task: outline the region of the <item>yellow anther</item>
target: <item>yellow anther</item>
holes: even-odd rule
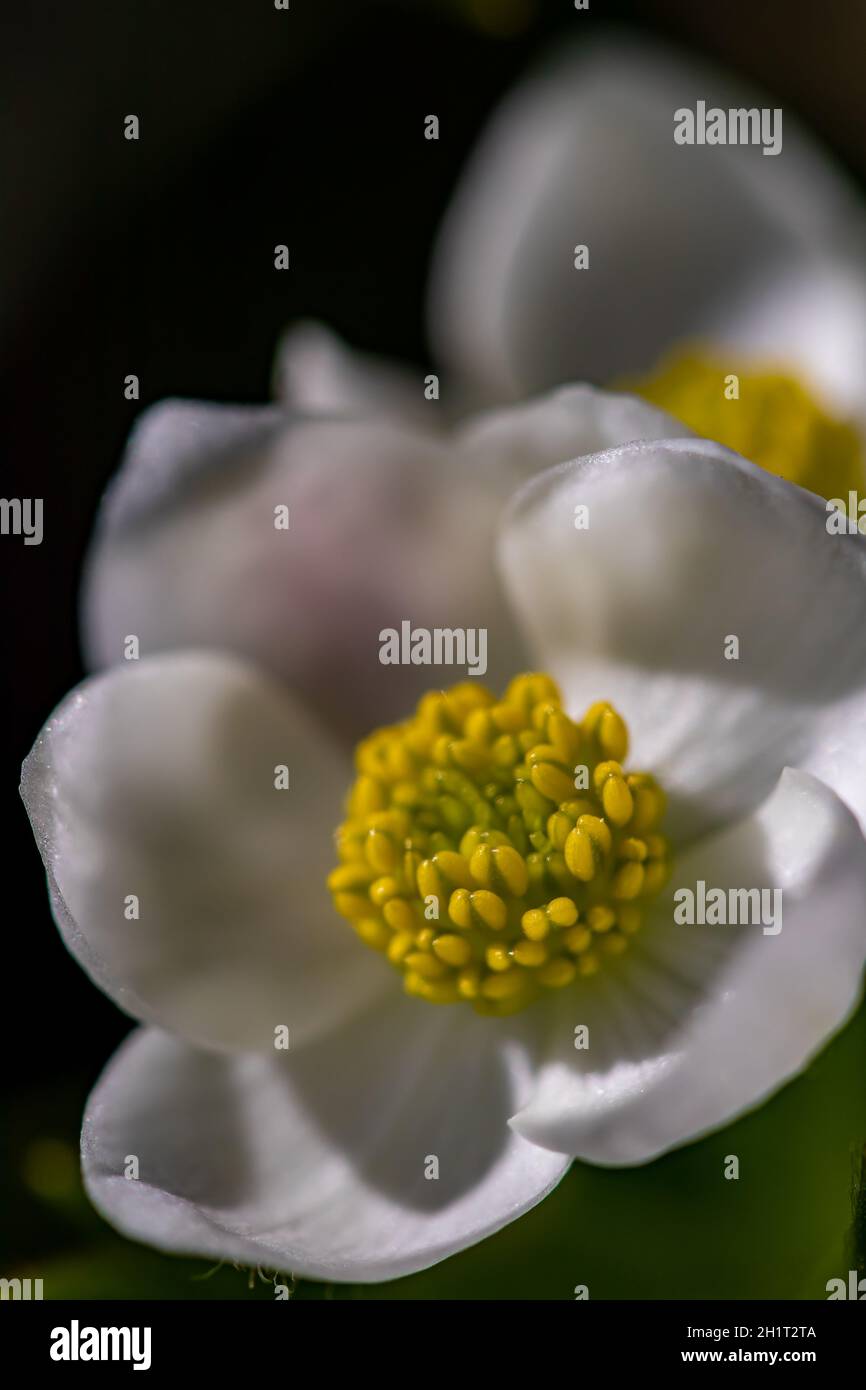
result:
[[[335,834],[334,838],[338,857],[342,865],[357,864],[364,865],[364,835],[350,831],[345,827],[341,827]]]
[[[331,893],[344,892],[350,892],[356,889],[366,890],[373,880],[374,875],[366,864],[360,863],[354,863],[341,866],[330,873],[327,879],[327,886]]]
[[[601,854],[606,855],[610,854],[613,843],[613,835],[610,827],[601,816],[590,814],[584,814],[578,817],[577,828],[587,833],[598,848]]]
[[[417,926],[417,921],[412,907],[406,899],[395,897],[385,902],[382,908],[383,919],[392,930],[413,932]]]
[[[538,746],[538,731],[531,727],[521,730],[517,737],[517,741],[522,753],[526,756],[535,750]]]
[[[598,904],[591,907],[587,913],[587,924],[593,932],[600,933],[607,932],[614,926],[617,919],[616,914],[610,906]]]
[[[567,866],[571,873],[582,882],[589,882],[594,878],[599,857],[597,845],[585,828],[575,828],[569,835],[565,844],[564,853]]]
[[[384,950],[392,939],[391,933],[386,925],[378,919],[366,918],[355,921],[355,928],[359,936],[370,947],[380,951]]]
[[[424,999],[431,1003],[448,1004],[457,1002],[460,997],[455,983],[447,980],[432,981],[413,971],[408,971],[405,976],[404,986],[407,992]]]
[[[531,778],[533,785],[537,791],[555,803],[559,803],[568,798],[574,789],[573,780],[568,774],[550,762],[541,762],[535,764],[531,769]]]
[[[556,927],[565,928],[572,926],[578,920],[578,910],[573,900],[566,897],[554,898],[547,906],[545,911],[550,920]]]
[[[400,891],[400,886],[396,878],[392,876],[385,876],[378,879],[370,885],[369,894],[370,900],[377,906],[382,907],[390,899],[398,895]]]
[[[642,864],[633,861],[624,863],[615,873],[613,881],[613,894],[616,899],[628,900],[638,896],[643,888],[645,872]]]
[[[513,678],[506,689],[504,701],[519,708],[527,719],[536,704],[544,702],[561,705],[561,693],[552,678],[542,673],[524,673]]]
[[[445,934],[435,938],[432,945],[433,950],[439,959],[449,965],[456,967],[466,966],[472,958],[472,949],[469,943],[465,939],[453,934]]]
[[[496,873],[498,878],[513,896],[520,897],[526,892],[528,885],[528,876],[525,861],[518,851],[509,846],[499,846],[494,849],[493,854]]]
[[[446,703],[457,721],[463,725],[473,711],[489,707],[495,702],[495,696],[482,684],[468,679],[453,686],[445,693]]]
[[[656,827],[664,814],[666,797],[653,778],[642,774],[631,774],[626,779],[634,801],[634,808],[630,828],[634,834],[644,836]]]
[[[648,858],[648,845],[642,840],[635,837],[628,837],[620,842],[618,849],[618,859],[631,860],[643,862]]]
[[[448,914],[452,922],[457,926],[463,929],[468,929],[472,924],[472,912],[471,895],[467,889],[458,889],[451,896],[448,906]]]
[[[493,883],[493,848],[488,844],[480,844],[471,856],[469,863],[470,874],[472,879],[475,883],[487,886]]]
[[[642,915],[639,907],[631,903],[622,903],[617,906],[616,917],[616,923],[620,931],[631,936],[639,930],[642,923]]]
[[[563,802],[558,810],[548,817],[546,824],[547,833],[555,849],[562,850],[569,835],[582,815],[593,815],[600,809],[596,800],[585,797]]]
[[[514,970],[507,973],[488,975],[481,982],[481,994],[486,998],[492,1000],[506,1000],[522,993],[525,988],[525,976]]]
[[[437,869],[432,860],[427,859],[421,862],[418,867],[416,880],[419,893],[423,898],[432,897],[442,898],[445,891]]]
[[[628,735],[620,715],[605,701],[591,707],[578,724],[562,709],[557,688],[546,676],[518,676],[501,700],[473,681],[422,698],[412,720],[374,732],[357,750],[358,778],[347,800],[349,818],[335,836],[340,863],[327,878],[337,911],[349,919],[359,939],[380,952],[403,974],[407,993],[434,1004],[467,1001],[483,1015],[504,1016],[530,1003],[548,989],[561,988],[600,969],[604,958],[621,953],[642,923],[641,905],[669,874],[670,848],[656,829],[665,805],[662,791],[650,775],[623,770]],[[573,776],[578,762],[590,772],[586,789]]]
[[[482,844],[476,849],[469,862],[469,870],[471,877],[476,883],[488,888],[501,886],[514,897],[522,896],[528,885],[528,876],[524,859],[514,848],[504,845],[492,847],[488,844]]]
[[[849,489],[862,492],[865,480],[860,432],[850,423],[835,419],[797,379],[779,371],[692,346],[663,360],[651,375],[620,384],[674,415],[701,436],[721,442],[771,472],[826,498],[847,497]],[[727,389],[734,378],[737,382],[736,397]]]
[[[406,967],[414,971],[424,979],[433,980],[440,979],[448,975],[448,966],[431,953],[415,951],[407,953],[404,959]]]
[[[356,751],[355,759],[358,770],[362,775],[377,783],[387,780],[387,770],[384,757],[385,745],[375,736],[360,743]]]
[[[550,988],[561,988],[573,981],[577,972],[577,967],[573,961],[564,957],[560,957],[550,961],[538,970],[538,980],[544,985]]]
[[[549,799],[544,796],[529,782],[520,782],[515,789],[515,799],[526,821],[533,829],[542,824],[550,809]]]
[[[512,768],[520,761],[521,753],[517,743],[511,735],[504,735],[494,743],[492,752],[494,761],[501,769]]]
[[[503,703],[495,706],[490,712],[493,723],[502,733],[511,734],[516,733],[524,727],[524,721],[520,709],[507,703]]]
[[[418,872],[423,861],[420,854],[416,851],[412,850],[406,850],[403,857],[402,866],[404,881],[411,890],[413,885],[418,886]]]
[[[596,731],[596,737],[601,749],[610,759],[614,759],[620,762],[627,756],[628,748],[628,732],[625,724],[621,717],[612,707],[608,707],[603,714]]]
[[[398,932],[392,939],[387,948],[388,959],[394,964],[400,964],[414,945],[414,938],[410,932]]]
[[[566,812],[558,811],[549,817],[547,823],[547,832],[553,846],[558,850],[563,850],[567,839],[574,827],[574,822]]]
[[[387,792],[380,782],[369,776],[362,776],[357,779],[351,792],[348,804],[349,815],[353,818],[362,817],[384,808],[387,804]]]
[[[648,896],[656,895],[665,885],[669,877],[670,867],[668,862],[664,860],[651,860],[644,865],[644,876],[641,893]]]
[[[541,941],[550,933],[551,925],[547,915],[543,909],[530,909],[523,914],[521,921],[522,931],[529,940],[536,941]]]
[[[507,908],[501,897],[487,890],[478,890],[471,894],[470,901],[472,909],[482,924],[494,931],[501,931],[505,927],[507,920]]]
[[[399,862],[399,851],[392,838],[381,830],[372,829],[368,834],[365,845],[365,855],[370,866],[380,875],[392,874]]]
[[[625,826],[631,817],[633,810],[633,798],[624,778],[612,776],[607,779],[604,786],[602,796],[603,805],[608,819],[618,826]]]
[[[564,852],[567,867],[574,876],[583,882],[588,882],[593,879],[605,855],[609,854],[612,846],[612,837],[610,829],[603,819],[597,816],[582,815],[566,841]]]
[[[389,741],[386,746],[383,761],[388,781],[397,782],[411,778],[416,770],[416,761],[408,747],[404,744],[399,744]]]
[[[511,959],[507,948],[499,945],[494,945],[487,948],[485,952],[485,957],[486,963],[490,969],[497,972],[501,972],[511,968]]]
[[[548,721],[551,717],[561,712],[558,705],[551,701],[543,701],[535,704],[531,711],[529,721],[532,727],[540,733],[545,733]],[[567,720],[567,716],[561,716]]]
[[[581,737],[579,728],[565,715],[561,711],[557,711],[547,717],[546,726],[546,732],[550,741],[560,754],[560,758],[572,766],[579,755],[581,746]]]
[[[445,694],[440,691],[431,691],[424,695],[419,702],[416,713],[416,727],[431,731],[434,735],[442,732],[451,726],[449,717],[447,700]]]
[[[513,955],[516,962],[520,965],[526,967],[536,967],[545,963],[548,959],[548,949],[541,941],[523,940],[517,942],[513,949]]]
[[[581,953],[589,948],[592,941],[592,933],[587,926],[578,925],[568,930],[565,934],[563,939],[567,950],[575,954]]]
[[[585,715],[581,723],[581,728],[585,735],[593,739],[604,757],[621,762],[628,753],[628,733],[626,725],[616,710],[607,702],[601,701],[592,705]]]
[[[348,918],[362,918],[369,915],[371,903],[368,897],[359,893],[343,892],[337,892],[332,895],[337,912]]]
[[[613,932],[602,939],[600,946],[601,950],[607,954],[614,956],[620,955],[626,950],[628,945],[626,937],[616,932]]]
[[[471,712],[466,719],[465,728],[465,734],[470,741],[477,744],[488,745],[494,741],[498,732],[490,708],[479,708]]]
[[[606,818],[618,827],[625,826],[631,817],[634,809],[633,798],[620,764],[612,759],[598,764],[593,775],[596,789],[601,795]]]
[[[594,770],[592,779],[596,791],[600,792],[608,778],[612,776],[624,776],[622,765],[618,761],[611,759],[598,761]]]
[[[417,809],[420,799],[417,786],[414,782],[407,781],[394,784],[391,793],[395,807],[410,811]]]
[[[467,772],[474,773],[482,771],[490,761],[489,754],[481,744],[468,740],[452,740],[449,750],[450,761],[459,768]]]
[[[446,795],[437,799],[437,808],[445,831],[456,836],[460,834],[466,829],[470,814],[469,809],[455,797]]]
[[[564,855],[551,850],[545,857],[545,866],[550,879],[555,883],[557,889],[564,894],[568,894],[574,886],[574,880],[567,866]]]
[[[441,851],[434,856],[433,861],[435,867],[449,885],[468,888],[472,886],[472,876],[468,864],[461,854],[449,851]]]
[[[366,820],[367,830],[380,830],[400,840],[405,840],[411,825],[410,819],[405,810],[393,806],[388,809],[372,813]]]
[[[468,1000],[478,999],[481,987],[481,972],[475,967],[460,970],[457,980],[457,986],[461,997]]]

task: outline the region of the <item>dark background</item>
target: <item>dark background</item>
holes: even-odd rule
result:
[[[358,346],[424,365],[423,294],[431,239],[462,163],[494,102],[546,45],[622,20],[719,59],[757,81],[816,130],[861,181],[866,171],[866,3],[774,0],[590,2],[590,12],[576,14],[571,0],[292,0],[289,13],[274,11],[271,0],[106,0],[26,6],[0,22],[0,188],[0,310],[2,495],[45,498],[45,538],[40,548],[0,536],[5,710],[0,791],[3,825],[4,1126],[2,1264],[55,1261],[73,1292],[106,1292],[105,1275],[91,1275],[80,1251],[109,1251],[115,1276],[140,1291],[179,1292],[150,1256],[114,1240],[81,1199],[75,1172],[78,1122],[87,1090],[130,1023],[89,982],[63,949],[49,915],[40,862],[15,790],[22,758],[57,701],[82,675],[75,620],[79,569],[94,511],[136,412],[167,394],[252,403],[268,399],[274,345],[282,328],[299,316],[319,317]],[[224,1271],[191,1296],[237,1294],[239,1275]],[[441,117],[440,141],[423,140],[423,117],[433,111]],[[123,139],[123,117],[132,112],[142,120],[139,143]],[[133,371],[141,380],[141,402],[124,400],[123,378]],[[291,272],[273,270],[273,246],[291,246]]]

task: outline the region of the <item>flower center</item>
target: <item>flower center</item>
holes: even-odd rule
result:
[[[367,945],[382,952],[403,975],[407,992],[435,1003],[468,1001],[481,1013],[500,1015],[520,1009],[543,993],[596,974],[607,958],[620,955],[640,928],[645,901],[660,890],[669,872],[669,846],[656,829],[664,812],[665,796],[652,776],[623,770],[629,737],[622,717],[606,702],[594,703],[577,724],[563,711],[558,687],[546,674],[516,676],[501,699],[473,680],[424,695],[409,721],[373,732],[356,750],[357,777],[347,799],[348,818],[335,833],[340,863],[327,880],[336,907]]]
[[[695,350],[685,350],[664,358],[654,372],[618,384],[670,413],[700,435],[726,445],[772,473],[827,498],[839,497],[864,486],[864,471],[859,433],[853,425],[831,418],[797,379],[777,371],[752,369],[741,371],[736,363]]]

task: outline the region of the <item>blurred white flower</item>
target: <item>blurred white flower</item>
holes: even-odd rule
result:
[[[442,408],[453,416],[465,408],[518,399],[566,381],[585,380],[608,386],[623,374],[649,373],[670,350],[697,341],[737,369],[742,362],[769,364],[797,376],[835,413],[866,425],[866,214],[857,191],[785,108],[783,149],[769,160],[758,145],[685,146],[674,143],[675,111],[701,101],[724,110],[779,105],[726,74],[642,38],[619,35],[552,55],[510,93],[495,112],[462,173],[434,250],[428,297],[428,315],[435,358],[445,373]],[[278,377],[287,400],[299,408],[357,409],[360,396],[399,409],[424,398],[419,383],[367,358],[361,364],[324,329],[306,325],[287,334]],[[575,270],[575,246],[588,247],[589,269]]]
[[[632,438],[661,438],[690,432],[662,412],[630,397],[577,386],[508,414],[505,429],[495,413],[468,422],[453,434],[423,432],[403,421],[286,416],[277,408],[243,409],[180,401],[165,401],[144,413],[130,439],[122,468],[106,495],[86,566],[82,611],[85,650],[90,667],[112,666],[123,658],[125,636],[137,635],[143,653],[193,646],[220,647],[250,658],[292,686],[343,737],[355,739],[378,723],[403,716],[430,682],[422,667],[395,667],[383,688],[378,633],[408,617],[418,626],[485,627],[490,633],[488,681],[498,688],[525,664],[525,649],[513,626],[494,566],[494,544],[502,508],[514,488],[540,468]],[[275,508],[289,507],[289,533],[275,528]],[[351,672],[352,701],[345,699],[346,671]]]

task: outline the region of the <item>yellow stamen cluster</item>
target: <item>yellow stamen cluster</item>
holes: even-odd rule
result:
[[[544,992],[596,974],[605,958],[620,955],[641,924],[643,902],[660,890],[669,872],[669,844],[656,831],[664,811],[664,794],[652,776],[623,770],[629,735],[621,717],[608,703],[594,703],[578,725],[564,713],[556,684],[544,674],[515,677],[501,700],[474,680],[424,695],[410,720],[375,732],[356,749],[357,778],[347,798],[348,818],[335,835],[340,863],[327,879],[337,911],[349,919],[360,938],[403,972],[406,991],[435,1003],[470,1002],[479,1012],[500,1015],[522,1008]]]
[[[832,418],[796,379],[780,371],[742,367],[717,353],[713,357],[695,348],[670,355],[649,375],[616,383],[670,413],[700,435],[726,445],[772,473],[827,498],[846,496],[849,490],[861,490],[866,479],[859,433],[852,424]]]

